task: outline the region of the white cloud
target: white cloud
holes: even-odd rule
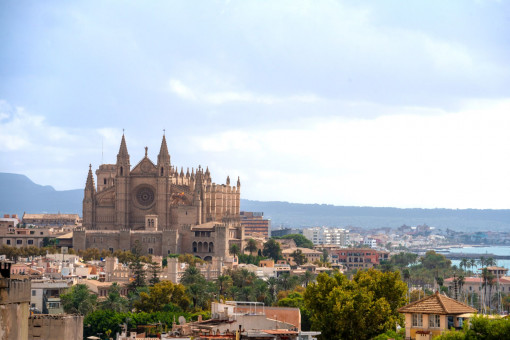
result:
[[[313,94],[300,94],[280,97],[255,93],[247,91],[237,91],[233,90],[229,91],[220,91],[202,92],[185,85],[181,80],[175,79],[170,79],[168,90],[184,100],[197,101],[208,104],[219,105],[235,102],[271,104],[286,102],[293,102],[312,103],[320,100],[320,98]]]
[[[195,138],[191,141],[217,163],[225,162],[221,168],[239,168],[239,164],[245,164],[242,169],[244,197],[255,199],[326,203],[344,205],[396,206],[400,207],[507,208],[506,197],[510,187],[510,181],[504,181],[510,171],[510,160],[504,156],[510,143],[510,136],[507,132],[510,127],[510,100],[485,104],[482,110],[472,103],[459,112],[425,115],[410,114],[408,110],[395,108],[395,114],[368,120],[331,118],[303,125],[296,129],[236,130]]]

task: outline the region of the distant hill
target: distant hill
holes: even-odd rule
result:
[[[248,211],[263,211],[265,217],[272,220],[271,224],[274,229],[280,225],[294,227],[317,226],[335,226],[342,227],[351,226],[369,228],[390,227],[394,228],[406,224],[410,226],[425,224],[435,228],[475,231],[473,230],[510,231],[510,210],[470,209],[406,209],[383,207],[364,207],[338,206],[322,204],[302,204],[274,201],[268,202],[245,200],[241,199],[241,209]]]
[[[27,176],[23,175],[8,173],[0,173],[0,214],[17,214],[21,217],[24,212],[31,213],[76,213],[81,216],[82,211],[83,189],[59,191],[50,186],[42,186],[31,181]]]
[[[247,211],[263,211],[266,218],[271,218],[273,227],[283,226],[296,227],[325,225],[342,227],[351,226],[368,228],[387,227],[398,227],[404,224],[412,226],[423,224],[444,229],[448,228],[458,230],[489,230],[510,231],[510,210],[444,209],[410,209],[342,206],[311,204],[301,204],[275,201],[267,202],[241,199],[241,209]],[[56,191],[52,186],[44,186],[34,183],[27,177],[23,175],[7,173],[0,173],[0,214],[16,213],[21,216],[23,212],[32,213],[75,213],[82,214],[83,189]]]

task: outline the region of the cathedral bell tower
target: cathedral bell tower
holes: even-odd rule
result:
[[[165,133],[163,136],[157,160],[157,167],[158,171],[157,182],[157,204],[156,209],[159,223],[157,228],[161,230],[168,228],[170,224],[170,213],[168,208],[171,198],[171,183],[170,179],[171,173],[171,169],[170,156],[168,150]]]
[[[130,167],[130,157],[127,148],[124,133],[122,136],[121,143],[117,157],[115,187],[116,193],[115,197],[116,209],[116,226],[118,230],[129,227],[129,209]]]
[[[89,170],[84,193],[83,206],[83,227],[88,229],[92,229],[93,227],[95,216],[95,196],[96,192],[93,174],[92,172],[91,165],[89,165]]]

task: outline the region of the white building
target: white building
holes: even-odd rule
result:
[[[303,229],[303,235],[312,241],[314,245],[328,244],[332,245],[345,246],[349,245],[349,231],[345,229],[341,228],[314,227],[312,228],[307,228]]]
[[[370,238],[365,238],[364,243],[365,246],[369,246],[371,248],[375,248],[377,247],[377,243],[376,239]]]

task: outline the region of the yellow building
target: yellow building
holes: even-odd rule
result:
[[[461,328],[463,323],[466,318],[465,314],[477,313],[476,309],[436,292],[435,294],[429,296],[400,308],[398,311],[405,314],[405,333],[406,339],[428,340],[433,338],[452,328]]]

